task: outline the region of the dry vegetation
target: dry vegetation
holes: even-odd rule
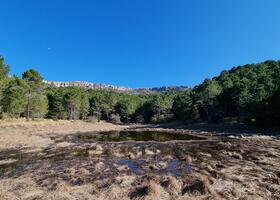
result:
[[[24,119],[20,119],[16,120],[10,120],[0,121],[0,149],[13,148],[44,148],[53,143],[52,137],[55,137],[59,135],[71,134],[79,132],[98,131],[114,130],[118,130],[126,128],[128,126],[119,126],[104,122],[96,123],[89,123],[77,120],[76,121],[62,120],[55,121],[46,119],[38,121],[32,121],[28,122]]]
[[[61,200],[76,199],[122,199],[139,199],[148,200],[161,199],[165,200],[172,199],[238,199],[242,200],[249,199],[280,199],[280,142],[276,138],[265,136],[231,137],[212,137],[210,132],[197,133],[207,135],[208,140],[200,141],[154,142],[92,142],[82,141],[77,138],[75,133],[80,132],[108,130],[119,130],[132,127],[126,126],[119,126],[106,123],[93,124],[84,122],[53,121],[46,120],[38,122],[0,122],[0,199],[50,200],[55,199]],[[183,129],[178,131],[186,133],[191,131]]]

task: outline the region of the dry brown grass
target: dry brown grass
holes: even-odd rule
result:
[[[74,121],[65,120],[61,120],[55,121],[46,119],[38,121],[31,121],[27,122],[26,120],[21,118],[22,119],[4,120],[0,120],[0,149],[15,148],[27,148],[38,149],[45,148],[52,143],[51,137],[62,136],[62,135],[71,134],[79,132],[99,131],[114,130],[118,130],[123,129],[129,127],[127,126],[116,125],[109,123],[104,122],[94,123],[86,122],[78,120]]]
[[[79,121],[56,121],[48,120],[27,122],[22,119],[9,121],[0,121],[0,200],[102,200],[126,200],[130,199],[141,200],[185,200],[236,199],[241,200],[280,199],[280,141],[270,137],[256,136],[233,139],[215,139],[207,141],[201,141],[181,143],[136,143],[130,142],[122,144],[98,143],[76,143],[72,140],[65,140],[65,136],[80,132],[128,129],[129,126],[120,126],[107,123],[90,123]],[[167,169],[170,163],[175,160],[179,160],[181,168],[184,163],[191,163],[191,171],[178,174],[158,172]],[[143,174],[133,173],[128,164],[120,164],[115,160],[128,160],[140,165]],[[23,164],[16,168],[12,167],[15,160]],[[9,169],[2,173],[2,167],[12,165]],[[23,154],[23,158],[19,158],[17,154]]]

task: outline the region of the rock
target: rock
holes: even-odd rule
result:
[[[96,150],[99,151],[103,151],[103,147],[102,146],[97,144],[96,146]]]
[[[239,137],[237,136],[231,135],[229,136],[228,137],[228,138],[235,139],[239,139]]]
[[[142,151],[138,151],[136,154],[137,159],[138,158],[142,156],[143,155]]]
[[[244,157],[240,154],[235,152],[232,154],[232,157],[238,159],[242,160],[243,158]]]
[[[228,152],[226,153],[228,156],[232,156],[233,155],[232,152]]]
[[[124,156],[124,154],[117,152],[113,152],[113,154],[115,157],[119,157],[119,158]]]
[[[209,172],[213,172],[214,170],[212,166],[211,165],[207,165],[207,167],[206,167]]]
[[[229,148],[230,147],[233,145],[229,142],[227,142],[223,144],[225,145],[225,146]]]
[[[122,166],[118,166],[117,169],[119,171],[128,171],[129,169],[130,168],[126,165],[120,165]]]
[[[145,149],[145,154],[148,155],[153,155],[156,154],[152,151],[148,149]]]
[[[95,151],[94,149],[88,151],[89,156],[95,155],[99,155],[103,153],[103,147],[100,145],[96,145],[95,147]]]
[[[207,153],[205,153],[201,152],[200,155],[206,157],[211,158],[213,156],[211,154]]]
[[[189,155],[188,155],[182,160],[189,163],[193,162],[192,161],[192,157]]]
[[[135,155],[134,154],[130,152],[131,153],[128,153],[127,157],[130,159],[135,159]]]
[[[64,170],[64,173],[71,175],[74,175],[76,172],[77,171],[73,168],[68,168]]]
[[[105,169],[105,164],[102,162],[98,162],[97,164],[96,162],[95,169],[97,171],[101,171]]]
[[[157,165],[159,166],[159,168],[163,169],[167,167],[168,165],[168,163],[166,162],[161,161],[161,163],[160,161]]]
[[[166,160],[173,160],[173,157],[170,155],[166,155],[168,156],[164,156],[163,159]]]
[[[90,171],[84,168],[80,168],[78,171],[79,174],[84,175],[90,175]]]

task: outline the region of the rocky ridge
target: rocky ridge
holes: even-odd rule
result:
[[[145,88],[135,88],[137,89],[127,87],[111,85],[109,84],[95,83],[83,81],[70,81],[66,82],[54,81],[50,81],[44,80],[44,84],[45,83],[51,86],[58,87],[77,87],[89,89],[95,89],[108,90],[121,92],[133,94],[152,94],[161,93],[172,92],[183,91],[188,89],[188,87],[184,86],[165,86],[161,87]]]

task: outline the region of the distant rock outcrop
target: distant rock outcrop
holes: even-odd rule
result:
[[[116,86],[107,84],[95,83],[83,81],[70,81],[66,82],[54,81],[50,81],[44,80],[44,84],[45,83],[51,86],[58,87],[77,87],[89,89],[98,89],[115,91],[133,94],[150,94],[163,93],[170,92],[183,91],[188,89],[188,87],[184,86],[165,86],[161,87],[145,88],[136,88],[136,89],[120,86]]]

